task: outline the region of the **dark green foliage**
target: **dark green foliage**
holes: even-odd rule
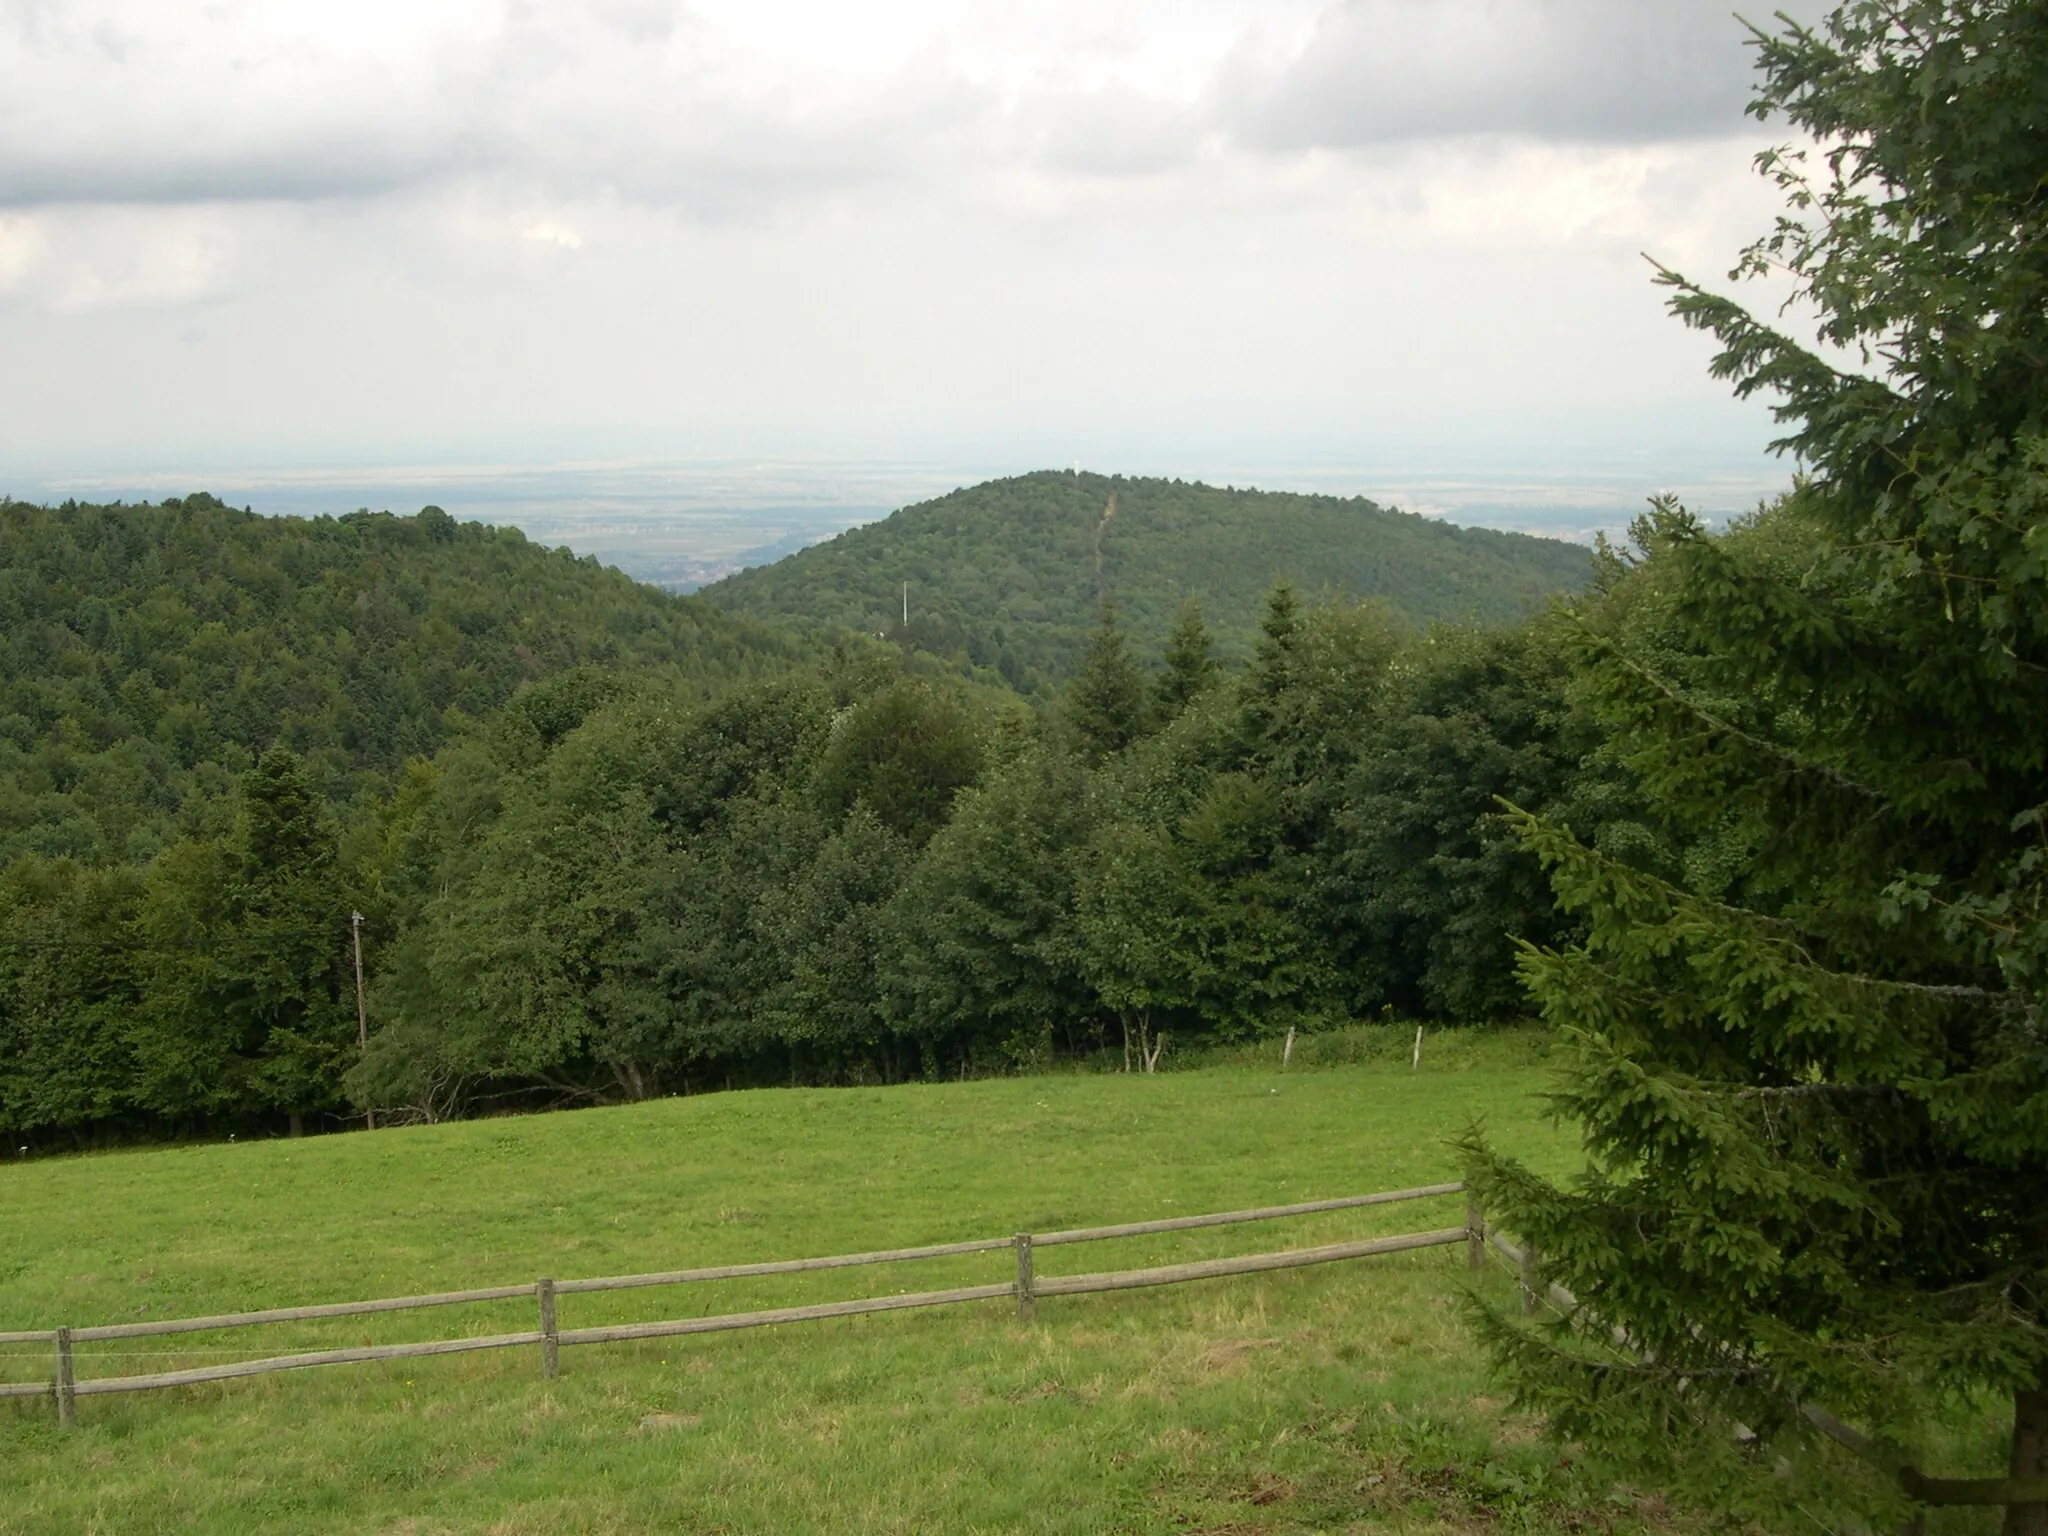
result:
[[[1301,606],[1291,583],[1284,580],[1275,584],[1260,617],[1250,676],[1250,691],[1256,699],[1272,699],[1284,694],[1292,681],[1301,626]]]
[[[493,714],[525,684],[568,667],[666,667],[697,690],[785,664],[793,644],[691,600],[671,598],[588,562],[530,544],[516,530],[457,524],[434,508],[413,519],[366,513],[312,520],[250,516],[198,494],[156,506],[0,505],[0,862],[28,852],[100,862],[144,859],[180,835],[223,828],[240,775],[273,743],[293,748],[323,795],[337,802],[382,790],[408,757],[430,755],[466,722]]]
[[[91,870],[72,861],[19,860],[7,871],[5,939],[0,945],[0,1124],[19,1132],[126,1125],[255,1122],[341,1108],[340,1075],[354,1044],[356,1021],[346,951],[351,892],[338,862],[334,822],[292,753],[274,748],[243,779],[233,826],[226,833],[174,843],[145,870]]]
[[[842,814],[861,803],[885,827],[921,845],[945,819],[955,793],[979,777],[984,751],[973,719],[959,700],[928,684],[905,680],[850,707],[834,720],[830,740],[817,767],[818,792],[835,813]]]
[[[758,1014],[764,1036],[808,1057],[813,1071],[887,1059],[894,1028],[884,1008],[882,965],[893,952],[889,905],[914,866],[915,848],[861,803],[826,838],[801,873],[780,892],[771,892],[762,906],[773,952],[788,957],[787,975],[775,982],[760,1002]]]
[[[275,747],[246,775],[236,827],[229,837],[178,843],[152,866],[137,931],[147,947],[145,1012],[151,1026],[137,1037],[143,1100],[162,1115],[221,1118],[336,1108],[343,1055],[356,1036],[352,986],[345,961],[350,903],[337,868],[336,829],[294,753]]]
[[[1343,845],[1333,834],[1352,764],[1370,729],[1399,637],[1372,608],[1329,607],[1306,612],[1283,586],[1269,600],[1266,648],[1232,688],[1206,692],[1168,728],[1104,771],[1094,789],[1095,834],[1082,856],[1077,929],[1090,982],[1107,1006],[1141,1031],[1154,1021],[1180,1035],[1256,1036],[1344,1014],[1357,988],[1336,963],[1332,939],[1346,924],[1335,876]]]
[[[120,1124],[140,1108],[132,1094],[137,1075],[137,1006],[144,992],[132,936],[141,901],[143,876],[137,869],[95,870],[71,860],[17,859],[0,877],[0,1127],[18,1133]]]
[[[1335,921],[1359,1012],[1389,1002],[1403,1013],[1478,1020],[1519,1016],[1526,1004],[1515,968],[1515,939],[1551,943],[1568,931],[1568,920],[1554,909],[1545,872],[1507,826],[1501,803],[1540,809],[1604,846],[1651,847],[1626,777],[1601,762],[1594,723],[1570,704],[1565,654],[1552,623],[1517,632],[1439,631],[1404,654],[1392,670],[1336,818],[1330,865],[1340,893]]]
[[[1528,536],[1458,528],[1363,501],[1218,488],[1177,481],[1045,471],[961,490],[704,589],[701,595],[724,610],[798,627],[890,636],[933,664],[1002,680],[1027,693],[1050,693],[1073,669],[1089,643],[1102,593],[1113,590],[1140,653],[1156,655],[1188,593],[1200,593],[1227,659],[1247,654],[1263,599],[1276,580],[1290,580],[1306,590],[1381,599],[1416,626],[1438,620],[1512,622],[1587,579],[1591,567],[1583,547]],[[903,582],[910,582],[910,626],[902,618]]]
[[[549,750],[535,750],[526,707],[508,711],[488,740],[450,749],[402,830],[396,809],[382,845],[421,865],[385,888],[422,892],[372,990],[379,1035],[355,1091],[384,1110],[442,1114],[461,1100],[510,1093],[631,1097],[734,1074],[832,1078],[942,1071],[1091,1049],[1130,1028],[1138,1041],[1246,1038],[1342,1017],[1361,993],[1417,984],[1391,972],[1360,981],[1343,962],[1360,877],[1345,840],[1371,825],[1371,807],[1347,811],[1404,643],[1374,609],[1304,608],[1283,593],[1288,658],[1202,692],[1165,731],[1115,751],[1077,752],[1065,710],[1024,722],[1010,705],[895,676],[818,674],[732,691],[708,706],[682,707],[659,689],[630,688],[586,715]],[[1459,897],[1508,919],[1531,878],[1489,903],[1493,864],[1458,872]],[[1402,720],[1463,705],[1466,674],[1450,669]],[[1491,957],[1505,941],[1473,923],[1473,942]],[[574,690],[573,675],[533,692],[548,712],[548,689]]]
[[[1522,834],[1589,929],[1584,944],[1528,951],[1524,974],[1566,1044],[1560,1107],[1583,1126],[1593,1165],[1577,1186],[1559,1189],[1474,1145],[1474,1176],[1587,1307],[1581,1324],[1528,1334],[1496,1322],[1491,1335],[1526,1397],[1614,1457],[1718,1472],[1790,1458],[1796,1478],[1755,1477],[1718,1495],[1853,1510],[1810,1449],[1809,1404],[1861,1421],[1919,1459],[1988,1394],[2048,1413],[2048,1062],[2041,1041],[2048,777],[2048,607],[2040,555],[2048,543],[2048,266],[2044,266],[2048,7],[2012,0],[1846,5],[1821,29],[1766,40],[1761,104],[1837,145],[1813,184],[1791,157],[1766,158],[1792,194],[1792,213],[1745,264],[1784,263],[1836,343],[1881,354],[1883,372],[1850,374],[1674,276],[1679,315],[1719,338],[1718,373],[1774,395],[1812,474],[1778,507],[1720,538],[1667,504],[1641,526],[1642,569],[1568,631],[1584,687],[1684,856],[1660,872],[1529,818]],[[2048,1529],[2048,1508],[2014,1508],[2007,1531]],[[1730,1450],[1735,1423],[1751,1431],[1750,1453]]]
[[[1211,678],[1153,735],[1137,734],[1144,698],[1119,636],[1105,625],[1115,727],[1078,747],[1072,705],[1034,715],[1007,693],[978,693],[846,658],[696,702],[672,675],[572,667],[523,689],[490,721],[404,769],[388,794],[351,812],[344,833],[288,754],[268,754],[244,780],[228,830],[175,843],[139,872],[97,872],[67,861],[17,860],[4,887],[11,943],[0,944],[0,1114],[21,1131],[197,1128],[367,1107],[387,1116],[439,1118],[487,1105],[633,1098],[729,1080],[845,1080],[992,1067],[1132,1040],[1147,1061],[1161,1043],[1256,1037],[1397,1003],[1444,1010],[1480,994],[1457,977],[1497,979],[1508,929],[1554,934],[1528,857],[1505,854],[1484,827],[1490,786],[1549,784],[1566,713],[1530,633],[1408,642],[1373,608],[1303,606],[1277,593],[1268,655],[1235,679]],[[350,909],[364,911],[372,1044],[357,1060],[346,944]],[[1502,756],[1527,772],[1472,781],[1473,766]]]
[[[1155,723],[1166,724],[1177,718],[1198,698],[1213,685],[1221,671],[1213,653],[1215,643],[1206,626],[1200,601],[1191,598],[1182,604],[1166,640],[1161,669],[1153,688],[1152,704]]]
[[[1138,736],[1143,724],[1146,689],[1142,673],[1128,651],[1125,637],[1118,627],[1114,602],[1106,597],[1101,605],[1098,626],[1065,690],[1062,706],[1066,724],[1081,752],[1092,761],[1122,750]]]
[[[884,1058],[901,1032],[881,1015],[885,909],[903,886],[921,845],[980,771],[989,722],[961,700],[916,679],[830,672],[734,689],[708,705],[691,707],[660,686],[634,685],[587,716],[543,757],[525,758],[519,732],[501,729],[490,747],[452,752],[413,812],[428,829],[396,840],[398,857],[419,866],[396,884],[425,893],[372,993],[380,1028],[371,1055],[351,1081],[363,1102],[436,1117],[479,1097],[539,1087],[554,1095],[638,1098],[801,1051],[811,1073],[830,1076]]]
[[[896,940],[885,982],[887,1011],[899,1027],[942,1063],[978,1043],[1015,1059],[1032,1060],[1047,1051],[1058,1034],[1069,1047],[1091,1024],[1096,1010],[1081,977],[1072,924],[1073,882],[1070,853],[1085,834],[1087,819],[1083,766],[1053,744],[1031,750],[982,790],[968,797],[905,883],[890,918]]]

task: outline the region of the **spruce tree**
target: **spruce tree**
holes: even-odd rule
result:
[[[1268,597],[1266,608],[1260,619],[1261,638],[1256,645],[1251,676],[1255,692],[1268,698],[1284,692],[1291,680],[1301,621],[1300,602],[1291,583],[1283,579],[1275,584]]]
[[[1141,734],[1145,697],[1144,680],[1117,622],[1114,600],[1104,597],[1097,627],[1063,700],[1066,721],[1083,754],[1094,760],[1120,751]]]
[[[1484,1321],[1503,1366],[1557,1432],[1623,1459],[1726,1476],[1717,1487],[1848,1513],[1856,1481],[1820,1433],[1865,1451],[1886,1478],[1863,1486],[1866,1518],[1918,1501],[2004,1503],[2006,1532],[2048,1533],[2048,1049],[2041,1008],[2048,933],[2048,288],[2048,6],[2037,0],[1851,0],[1817,29],[1759,35],[1758,116],[1781,113],[1825,149],[1762,156],[1790,207],[1737,271],[1785,273],[1820,323],[1811,346],[1669,271],[1675,312],[1721,344],[1713,369],[1742,395],[1770,394],[1804,472],[1782,504],[1719,537],[1667,502],[1642,523],[1630,601],[1587,604],[1572,631],[1580,679],[1627,763],[1689,853],[1682,877],[1660,877],[1530,817],[1521,827],[1589,936],[1575,948],[1524,951],[1523,976],[1559,1039],[1558,1108],[1582,1129],[1587,1171],[1559,1185],[1471,1139],[1471,1175],[1497,1221],[1534,1241],[1543,1275],[1576,1296],[1576,1308],[1544,1326]],[[2003,1478],[1958,1463],[1990,1416],[2005,1444]],[[1741,1463],[1792,1475],[1743,1479]],[[1928,1476],[1974,1471],[1978,1487]]]
[[[1252,660],[1240,677],[1241,714],[1245,748],[1257,757],[1285,744],[1288,695],[1297,674],[1302,637],[1302,616],[1299,601],[1290,582],[1279,580],[1269,594]]]
[[[1199,599],[1190,598],[1181,606],[1167,640],[1163,658],[1163,671],[1153,688],[1154,717],[1163,724],[1178,718],[1193,700],[1213,683],[1219,670]]]

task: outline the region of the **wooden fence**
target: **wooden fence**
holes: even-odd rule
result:
[[[59,1424],[75,1424],[77,1397],[185,1386],[302,1368],[535,1346],[544,1378],[557,1375],[560,1347],[696,1334],[1014,1297],[1020,1320],[1031,1319],[1037,1299],[1163,1285],[1341,1261],[1425,1247],[1466,1243],[1470,1268],[1481,1265],[1484,1225],[1469,1201],[1464,1224],[1436,1230],[1138,1269],[1054,1276],[1036,1274],[1035,1253],[1050,1247],[1332,1212],[1458,1194],[1464,1184],[1452,1183],[1272,1207],[862,1253],[586,1279],[541,1278],[528,1284],[150,1322],[0,1332],[0,1345],[44,1343],[52,1347],[53,1373],[48,1381],[0,1384],[0,1398],[53,1397]],[[1000,1283],[692,1318],[567,1329],[558,1325],[558,1300],[564,1296],[951,1257],[1004,1249],[1014,1252],[1014,1279]],[[512,1333],[314,1351],[148,1374],[77,1378],[75,1357],[81,1345],[274,1324],[523,1299],[535,1302],[537,1328]]]
[[[1294,1217],[1463,1193],[1461,1181],[1410,1189],[1263,1208],[852,1254],[564,1281],[545,1276],[529,1284],[141,1323],[0,1332],[0,1345],[43,1343],[53,1348],[51,1380],[0,1384],[0,1398],[52,1397],[60,1425],[75,1424],[77,1397],[178,1387],[303,1368],[535,1346],[544,1378],[557,1376],[560,1347],[697,1334],[1014,1297],[1020,1321],[1032,1319],[1036,1299],[1164,1285],[1320,1264],[1433,1246],[1466,1244],[1468,1270],[1481,1270],[1492,1246],[1516,1271],[1525,1317],[1548,1305],[1569,1317],[1580,1312],[1577,1298],[1565,1287],[1543,1281],[1533,1244],[1515,1245],[1492,1228],[1469,1196],[1462,1225],[1428,1231],[1130,1270],[1051,1276],[1036,1274],[1035,1251],[1049,1247]],[[74,1355],[81,1344],[511,1300],[530,1298],[537,1308],[537,1328],[511,1333],[306,1352],[149,1374],[77,1379]],[[1014,1278],[1008,1282],[701,1317],[567,1329],[558,1327],[558,1298],[568,1295],[679,1285],[1003,1251],[1014,1253]],[[2048,1503],[2048,1478],[1957,1480],[1928,1477],[1886,1446],[1810,1404],[1801,1413],[1825,1435],[1883,1467],[1912,1499],[1932,1505],[1984,1505]],[[1613,1341],[1626,1349],[1627,1337],[1616,1329]]]

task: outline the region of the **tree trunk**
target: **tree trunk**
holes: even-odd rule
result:
[[[1150,1030],[1149,1009],[1139,1014],[1139,1048],[1145,1074],[1154,1074],[1165,1036],[1163,1032],[1155,1034]]]
[[[289,1137],[298,1138],[303,1136],[303,1117],[300,1111],[294,1110],[289,1112]]]
[[[2033,1389],[2016,1391],[2009,1477],[2016,1479],[2048,1477],[2048,1377],[2042,1378]],[[2003,1530],[2005,1536],[2048,1536],[2048,1502],[2008,1505]]]
[[[1130,1015],[1126,1012],[1120,1012],[1123,1042],[1123,1070],[1127,1075],[1132,1069]]]

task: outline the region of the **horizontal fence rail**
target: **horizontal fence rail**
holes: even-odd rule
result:
[[[1465,1242],[1468,1230],[1457,1228],[1257,1255],[1193,1262],[1155,1268],[1053,1278],[1038,1282],[1033,1289],[1036,1296],[1080,1294],[1181,1283],[1194,1280],[1306,1266],[1399,1251]]]
[[[1242,1223],[1371,1206],[1460,1193],[1465,1188],[1460,1181],[1396,1191],[1224,1213],[1174,1218],[1033,1235],[1033,1245],[1040,1247]]]
[[[54,1347],[54,1377],[40,1382],[0,1383],[0,1398],[55,1398],[60,1424],[73,1423],[77,1397],[178,1387],[306,1368],[539,1346],[544,1376],[555,1376],[559,1347],[701,1334],[1014,1297],[1020,1319],[1029,1320],[1038,1297],[1081,1295],[1280,1270],[1491,1238],[1469,1205],[1466,1225],[1423,1232],[1138,1269],[1049,1277],[1035,1275],[1034,1249],[1325,1213],[1458,1194],[1464,1185],[1454,1181],[1394,1191],[1237,1211],[839,1255],[559,1281],[549,1278],[526,1284],[125,1324],[0,1332],[0,1344],[42,1344]],[[74,1348],[80,1343],[156,1337],[509,1300],[534,1300],[539,1306],[539,1329],[483,1336],[309,1351],[157,1373],[75,1379]],[[556,1297],[952,1257],[1013,1250],[1017,1275],[1008,1282],[683,1319],[562,1329],[556,1324]]]
[[[561,1332],[558,1339],[565,1344],[606,1343],[725,1331],[785,1323],[954,1304],[1012,1296],[1014,1287],[1007,1283],[907,1294],[700,1318],[595,1327]]]
[[[602,1292],[652,1286],[692,1283],[919,1260],[1012,1248],[1013,1238],[989,1238],[947,1244],[804,1259],[762,1262],[657,1273],[556,1282],[557,1294]]]
[[[146,1375],[92,1379],[76,1382],[72,1389],[79,1396],[192,1385],[247,1376],[326,1365],[415,1358],[541,1343],[543,1335],[537,1331],[383,1346],[369,1346],[312,1352]]]

